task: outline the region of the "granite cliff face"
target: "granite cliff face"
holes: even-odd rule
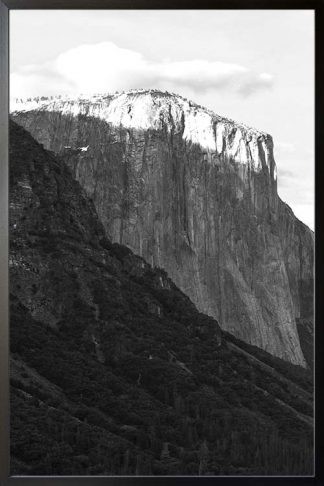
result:
[[[282,202],[277,194],[276,166],[273,156],[273,141],[269,135],[223,118],[181,97],[155,91],[136,91],[109,96],[97,96],[90,99],[41,99],[17,105],[14,109],[13,117],[47,148],[59,154],[68,164],[74,175],[92,199],[108,234],[113,241],[126,245],[153,265],[164,268],[172,279],[191,299],[201,311],[216,318],[223,329],[246,341],[295,364],[305,365],[295,318],[311,320],[313,299],[313,233],[296,219],[289,207]]]

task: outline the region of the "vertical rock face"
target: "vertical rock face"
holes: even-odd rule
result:
[[[111,96],[99,96],[88,99],[56,99],[38,100],[15,106],[13,117],[46,147],[61,155],[72,169],[75,176],[93,200],[99,215],[111,239],[128,246],[155,266],[163,267],[179,287],[188,295],[201,311],[216,318],[223,329],[288,361],[306,366],[296,325],[296,318],[312,319],[313,299],[313,233],[295,217],[289,207],[280,200],[277,194],[276,166],[273,156],[273,141],[269,135],[225,119],[181,97],[155,91],[137,91]]]

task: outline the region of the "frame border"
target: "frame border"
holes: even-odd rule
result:
[[[324,305],[323,292],[324,276],[320,271],[324,266],[324,231],[320,224],[324,214],[324,200],[322,196],[324,183],[324,167],[320,163],[320,154],[324,153],[324,137],[323,133],[324,103],[323,93],[324,79],[323,45],[324,41],[324,0],[201,0],[198,7],[198,0],[153,0],[150,4],[149,0],[38,0],[0,0],[0,277],[0,395],[1,399],[0,410],[0,486],[13,485],[67,485],[120,484],[149,484],[153,481],[164,485],[197,484],[202,483],[210,485],[226,483],[245,486],[264,484],[281,486],[312,485],[324,485],[324,432],[322,381],[324,377],[324,338],[319,319],[324,315]],[[315,351],[315,476],[266,476],[190,477],[178,476],[172,477],[150,476],[146,477],[64,476],[9,476],[9,426],[10,418],[9,395],[9,304],[8,249],[9,245],[8,222],[8,150],[9,136],[8,132],[9,110],[9,20],[10,10],[18,9],[92,9],[151,9],[191,9],[195,10],[214,9],[258,9],[262,10],[269,9],[306,9],[315,11],[315,155],[315,229],[316,233],[315,246],[315,328],[316,332]]]

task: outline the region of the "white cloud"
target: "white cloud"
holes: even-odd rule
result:
[[[294,153],[296,150],[296,149],[295,145],[289,142],[280,142],[280,141],[275,143],[275,150],[281,153],[286,154]]]
[[[268,89],[272,87],[273,81],[272,75],[267,73],[254,73],[246,67],[237,64],[197,59],[186,61],[173,62],[166,60],[159,62],[152,62],[145,58],[141,53],[128,49],[121,48],[111,42],[101,42],[103,43],[82,45],[64,52],[53,61],[25,66],[17,70],[11,74],[10,86],[12,97],[22,97],[77,93],[110,92],[135,88],[153,87],[163,89],[171,89],[184,88],[202,92],[215,89],[220,90],[226,89],[243,96],[247,96],[258,90]]]
[[[314,180],[310,177],[302,177],[298,170],[289,169],[285,169],[278,167],[278,193],[282,200],[288,203],[293,210],[296,216],[312,229],[314,229]]]
[[[312,203],[299,204],[295,203],[296,204],[291,204],[291,206],[294,212],[295,216],[303,222],[310,228],[314,231],[315,220],[314,207]]]

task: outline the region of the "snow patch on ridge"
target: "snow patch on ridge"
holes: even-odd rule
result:
[[[133,90],[123,93],[117,93],[113,95],[94,95],[90,97],[68,97],[38,98],[27,101],[17,100],[11,103],[11,112],[23,112],[36,110],[45,111],[58,111],[64,115],[77,116],[81,114],[101,119],[114,126],[123,126],[127,128],[142,130],[167,128],[169,132],[182,133],[183,139],[194,144],[198,144],[207,152],[232,159],[242,164],[249,164],[254,171],[260,171],[266,167],[274,176],[276,171],[273,156],[272,139],[268,134],[248,127],[217,115],[211,111],[180,96],[155,90]]]

